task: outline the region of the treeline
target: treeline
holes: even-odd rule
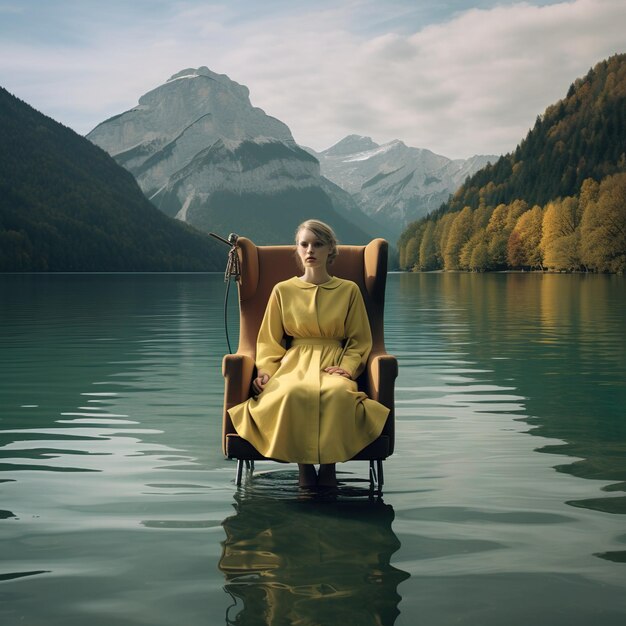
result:
[[[496,163],[488,165],[466,180],[456,193],[439,209],[440,213],[462,210],[466,205],[475,210],[481,205],[495,206],[512,203],[515,199],[522,198],[531,205],[544,205],[556,198],[577,195],[585,179],[590,178],[599,181],[609,175],[626,170],[626,54],[619,54],[599,63],[582,79],[577,79],[570,87],[566,98],[547,108],[513,153],[501,157]]]
[[[599,63],[583,78],[572,84],[565,99],[548,108],[515,151],[488,165],[468,179],[451,198],[436,211],[407,227],[398,243],[401,268],[420,270],[465,270],[478,271],[514,269],[589,270],[601,272],[623,272],[625,268],[626,241],[624,233],[626,226],[626,54],[621,54]]]
[[[475,209],[469,207],[437,217],[433,216],[414,223],[404,232],[399,242],[400,265],[402,269],[429,271],[437,269],[479,271],[514,269],[568,271],[624,272],[626,268],[626,172],[606,177],[599,183],[590,178],[584,181],[579,194],[553,200],[542,206],[537,205],[529,207],[527,202],[518,200],[491,208],[483,205]]]

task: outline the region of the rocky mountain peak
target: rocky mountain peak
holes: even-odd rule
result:
[[[246,87],[230,79],[227,75],[215,73],[205,66],[197,68],[189,68],[179,71],[168,79],[165,84],[181,79],[205,78],[215,81],[222,87],[233,92],[240,98],[245,99],[249,99],[249,89]]]
[[[315,154],[319,161],[322,175],[350,193],[362,210],[380,224],[393,229],[398,235],[407,223],[435,209],[455,191],[465,178],[485,165],[493,157],[477,155],[468,160],[453,160],[426,149],[407,146],[403,141],[396,139],[380,145],[368,137],[349,135],[325,151]]]
[[[121,156],[126,167],[129,161],[122,155],[134,150],[131,169],[139,166],[154,154],[185,135],[191,151],[196,148],[197,139],[200,135],[205,148],[219,138],[239,140],[269,137],[282,141],[295,143],[290,131],[286,125],[251,104],[248,89],[225,76],[213,72],[206,67],[185,69],[173,75],[164,83],[140,97],[138,106],[100,124],[87,135],[89,139],[116,157]]]
[[[133,174],[145,195],[165,213],[205,230],[254,234],[257,243],[277,243],[291,239],[296,224],[313,215],[334,224],[343,241],[354,243],[363,242],[384,231],[361,212],[350,195],[322,177],[318,160],[297,145],[288,127],[251,104],[248,89],[224,75],[217,74],[205,66],[180,70],[162,84],[140,97],[138,106],[98,125],[87,137],[110,154]],[[371,235],[361,224],[371,225]]]
[[[323,154],[327,156],[339,156],[352,154],[378,148],[379,144],[376,143],[369,137],[352,134],[347,136],[329,148],[323,151]]]

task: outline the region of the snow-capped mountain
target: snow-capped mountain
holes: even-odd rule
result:
[[[288,126],[251,105],[247,88],[204,67],[183,70],[139,99],[139,106],[101,123],[87,135],[88,139],[105,150],[134,175],[146,196],[164,212],[199,228],[223,233],[234,232],[251,237],[258,243],[289,242],[298,223],[310,217],[317,217],[334,225],[343,243],[361,243],[375,236],[389,236],[389,232],[361,212],[349,194],[321,176],[318,160],[296,144]]]
[[[498,157],[493,155],[475,156],[469,159],[452,160],[425,149],[411,148],[398,139],[382,145],[377,144],[369,137],[350,135],[331,147],[319,153],[309,150],[319,161],[323,175],[351,194],[361,209],[379,223],[384,223],[398,234],[410,222],[437,208],[464,182],[465,178],[480,169],[490,161],[494,162]]]

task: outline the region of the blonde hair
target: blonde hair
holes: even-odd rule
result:
[[[295,242],[298,243],[298,233],[304,229],[311,231],[315,236],[325,244],[329,246],[329,254],[327,264],[331,265],[334,261],[338,253],[337,247],[338,241],[333,229],[325,223],[314,219],[308,219],[300,224],[296,230],[295,235]],[[296,252],[296,256],[299,266],[300,264],[300,260]]]

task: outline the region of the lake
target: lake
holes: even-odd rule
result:
[[[225,351],[222,275],[211,274],[0,275],[0,623],[38,626],[241,625],[408,625],[623,625],[626,621],[626,282],[624,276],[512,274],[389,274],[386,316],[387,349],[398,357],[396,453],[385,463],[385,490],[381,499],[370,497],[365,462],[340,464],[338,494],[311,495],[298,490],[296,465],[263,463],[239,491],[234,485],[235,463],[223,458],[220,445],[223,384],[220,362]],[[233,289],[229,311],[231,342],[236,345],[236,297]]]

